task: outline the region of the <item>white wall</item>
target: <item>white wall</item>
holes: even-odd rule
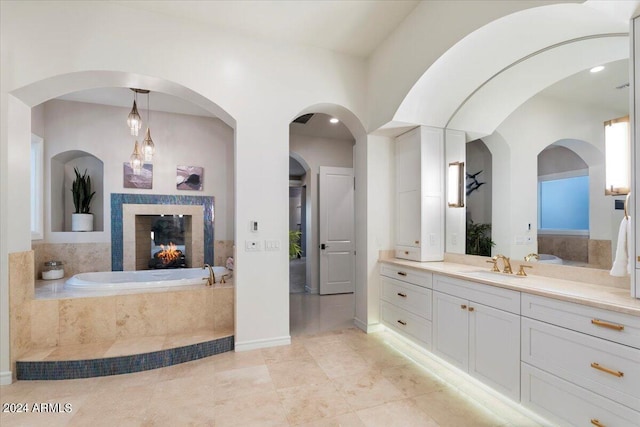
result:
[[[306,282],[307,290],[312,293],[318,293],[319,287],[319,246],[318,175],[320,166],[347,167],[354,167],[353,156],[353,150],[354,140],[343,140],[308,136],[294,133],[290,133],[289,146],[290,151],[300,156],[310,168],[305,177],[305,183],[307,187],[307,203],[311,204],[307,217],[310,226],[307,238],[307,257]]]
[[[73,242],[80,238],[89,238],[96,242],[111,242],[111,236],[111,193],[196,195],[215,197],[215,240],[232,240],[234,231],[233,162],[233,129],[216,118],[152,111],[151,118],[151,135],[157,150],[153,160],[153,182],[150,190],[123,188],[123,163],[128,162],[135,138],[142,143],[144,128],[137,138],[131,135],[125,123],[130,110],[126,108],[61,100],[52,100],[44,103],[45,143],[45,164],[50,166],[52,157],[73,150],[81,150],[93,155],[103,162],[103,193],[97,194],[91,209],[96,213],[96,220],[104,218],[103,233],[52,233],[51,214],[57,217],[58,213],[51,210],[58,202],[52,204],[50,197],[60,197],[59,190],[52,192],[53,180],[60,177],[45,166],[45,213],[45,242]],[[203,191],[185,191],[176,189],[176,169],[178,165],[204,167]],[[97,185],[101,177],[92,177]],[[66,203],[70,203],[70,197],[65,197]]]
[[[537,155],[548,145],[563,139],[584,141],[592,147],[592,159],[585,159],[590,165],[590,238],[608,240],[612,238],[611,228],[612,198],[604,195],[604,121],[621,116],[626,112],[604,110],[600,108],[562,102],[541,96],[536,96],[520,107],[498,127],[496,134],[483,139],[491,151],[493,158],[493,214],[492,227],[495,253],[504,253],[518,259],[531,252],[536,252],[537,232],[537,197],[531,195],[537,195]],[[532,236],[531,245],[515,245],[516,236]],[[497,145],[500,138],[504,139],[507,148]],[[526,230],[530,222],[533,231]]]

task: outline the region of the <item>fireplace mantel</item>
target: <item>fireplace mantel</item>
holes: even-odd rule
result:
[[[185,196],[122,194],[113,193],[111,197],[112,267],[113,271],[128,271],[135,270],[135,215],[192,215],[192,263],[195,265],[207,263],[213,265],[214,255],[213,251],[214,233],[214,198],[209,196]]]

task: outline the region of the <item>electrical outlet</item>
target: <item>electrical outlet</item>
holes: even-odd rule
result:
[[[453,233],[451,236],[451,243],[453,246],[457,246],[458,242],[458,235],[457,233]]]
[[[245,242],[245,251],[250,252],[255,252],[260,251],[262,250],[260,241],[252,241],[248,240],[246,241]]]
[[[525,244],[530,245],[528,244],[533,244],[533,237],[531,236],[525,236],[524,239]]]

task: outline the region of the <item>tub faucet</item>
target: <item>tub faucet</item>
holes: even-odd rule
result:
[[[533,258],[535,258],[537,260],[541,259],[537,253],[531,253],[527,255],[524,258],[525,261],[528,262]]]
[[[501,259],[503,260],[504,268],[503,273],[509,274],[513,274],[512,268],[510,262],[510,258],[507,257],[501,254],[496,255],[492,258],[495,259],[496,265],[498,260]]]
[[[209,278],[207,279],[208,281],[208,286],[211,286],[216,283],[215,275],[213,270],[211,266],[208,264],[204,264],[203,269],[209,268]]]

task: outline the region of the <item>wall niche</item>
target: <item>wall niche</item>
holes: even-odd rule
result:
[[[58,154],[52,157],[50,170],[51,200],[51,232],[62,232],[71,231],[71,215],[75,212],[71,188],[75,178],[74,167],[82,174],[86,171],[91,178],[92,188],[96,193],[92,200],[90,212],[94,215],[94,232],[104,231],[104,168],[103,161],[91,154],[80,150],[70,150]]]

